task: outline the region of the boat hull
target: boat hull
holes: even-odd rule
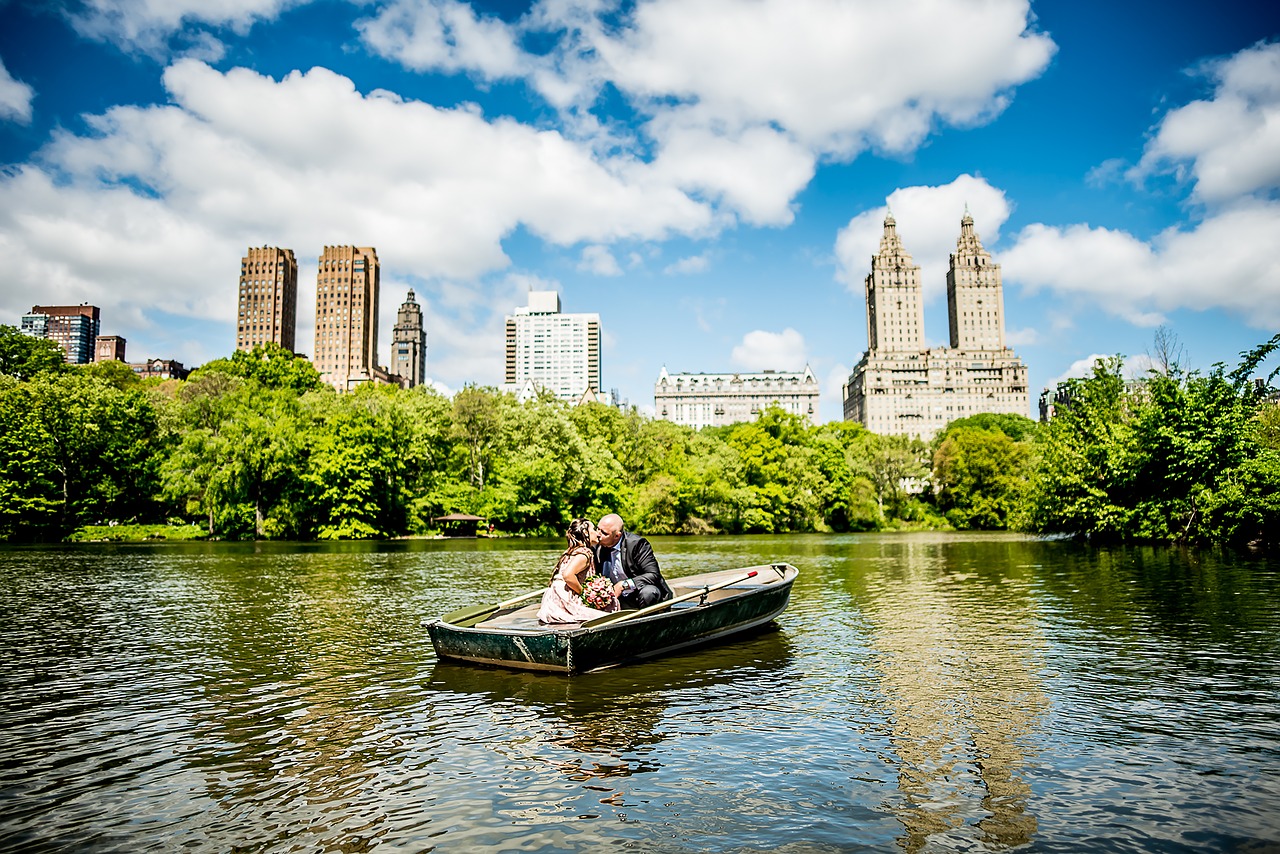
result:
[[[501,630],[453,625],[438,619],[427,626],[439,658],[523,669],[573,673],[583,673],[667,654],[678,650],[712,642],[768,624],[787,607],[796,571],[791,567],[789,573],[774,583],[758,586],[716,601],[680,603],[659,613],[595,627],[508,629]]]

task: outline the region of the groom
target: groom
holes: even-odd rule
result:
[[[624,531],[623,520],[616,513],[602,517],[597,527],[599,538],[596,550],[596,561],[601,573],[615,582],[614,590],[623,608],[636,609],[660,603],[672,597],[672,593],[662,576],[659,566],[649,542],[643,537]]]

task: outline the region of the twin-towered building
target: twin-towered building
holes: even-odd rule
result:
[[[1000,268],[983,247],[968,211],[963,216],[956,252],[950,256],[947,286],[951,348],[925,346],[921,272],[901,243],[892,214],[885,218],[879,252],[874,256],[865,283],[869,347],[843,387],[844,419],[860,422],[874,433],[929,438],[952,420],[980,413],[1012,413],[1026,415],[1030,412],[1027,368],[1005,342],[1004,313]]]
[[[375,248],[350,245],[326,246],[318,260],[313,362],[324,382],[343,392],[368,382],[396,382],[409,387],[425,381],[426,347],[421,311],[411,289],[399,312],[394,332],[391,373],[377,363],[380,266]],[[248,250],[242,259],[237,318],[237,349],[247,351],[265,343],[274,343],[295,351],[297,288],[297,264],[292,249],[265,246]]]

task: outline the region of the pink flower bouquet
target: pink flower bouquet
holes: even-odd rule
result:
[[[613,592],[613,583],[606,577],[599,575],[591,575],[583,583],[580,597],[583,603],[590,607],[600,610],[609,611],[615,607],[615,598]]]

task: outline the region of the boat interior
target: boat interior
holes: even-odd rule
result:
[[[777,564],[723,570],[666,580],[673,593],[673,601],[667,610],[694,609],[705,602],[713,602],[732,597],[746,591],[794,577],[797,570],[784,564]],[[536,620],[542,602],[536,600],[522,606],[497,612],[487,619],[475,624],[475,628],[507,630],[568,630],[577,628],[582,624],[577,622],[546,624]],[[740,577],[751,570],[757,571],[757,575],[714,590],[705,589]]]

